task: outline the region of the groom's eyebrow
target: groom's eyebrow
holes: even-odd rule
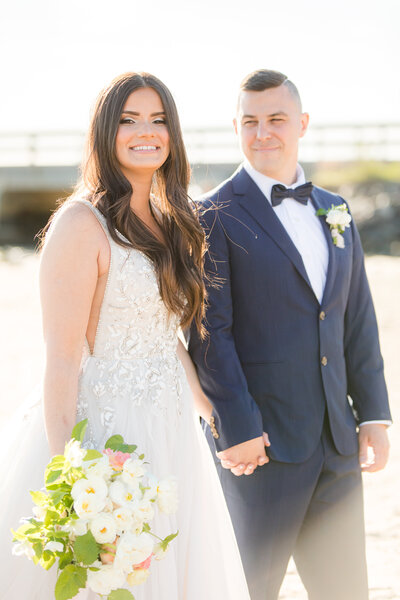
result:
[[[268,118],[279,116],[288,116],[286,115],[288,114],[283,111],[280,111],[270,114],[267,115]],[[242,117],[242,119],[251,118],[253,119],[258,118],[256,115],[246,114],[245,113]]]

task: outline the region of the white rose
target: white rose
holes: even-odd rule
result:
[[[149,569],[136,569],[127,575],[127,583],[131,586],[139,585],[145,582],[147,579],[149,575]]]
[[[86,478],[83,478],[75,482],[72,487],[71,494],[74,500],[75,500],[83,494],[90,495],[99,499],[105,500],[108,492],[107,484],[105,483],[104,479],[96,475],[90,475]]]
[[[134,490],[130,487],[126,486],[122,481],[118,480],[113,482],[112,482],[109,488],[109,495],[114,504],[118,507],[124,506],[130,508],[135,508],[138,501],[137,497],[140,489]]]
[[[338,233],[336,236],[336,238],[335,243],[338,248],[343,248],[345,247],[344,238],[341,234]]]
[[[113,470],[109,463],[109,460],[107,456],[103,456],[102,458],[98,458],[91,461],[85,461],[83,465],[83,469],[87,476],[95,475],[103,479],[108,482],[113,474]]]
[[[153,539],[148,533],[142,533],[139,535],[135,535],[130,532],[125,532],[119,539],[117,543],[117,548],[115,562],[115,566],[122,569],[128,573],[132,570],[132,566],[144,562],[151,554],[153,550]]]
[[[47,550],[53,552],[63,552],[64,550],[64,545],[60,542],[54,541],[49,541],[45,546],[44,548],[45,552]]]
[[[61,530],[65,531],[70,533],[70,538],[74,541],[75,537],[81,536],[86,534],[88,529],[88,521],[83,519],[71,519],[68,523],[61,527]]]
[[[143,500],[146,500],[155,499],[157,495],[157,487],[158,483],[157,478],[153,475],[148,473],[142,482],[143,485],[147,488],[144,492],[143,496]]]
[[[177,511],[178,503],[178,492],[177,481],[175,477],[170,477],[160,482],[159,482],[157,490],[158,492],[158,496],[157,500],[160,511],[167,514],[171,514]]]
[[[148,500],[143,500],[133,509],[133,516],[137,523],[141,523],[151,521],[154,517],[154,511],[153,504]]]
[[[64,454],[65,457],[72,467],[82,467],[83,460],[86,454],[86,450],[82,449],[79,441],[75,440],[72,440],[66,444]]]
[[[28,559],[32,560],[35,555],[35,553],[33,549],[30,544],[26,541],[15,543],[14,542],[12,549],[12,554],[16,556],[20,556],[25,555]]]
[[[131,528],[133,524],[133,520],[132,511],[125,507],[119,507],[113,511],[113,516],[116,524],[117,534],[120,535]]]
[[[95,593],[106,596],[110,594],[110,592],[121,587],[125,584],[126,578],[122,570],[114,568],[114,565],[101,565],[100,570],[98,571],[87,571],[88,576],[87,581],[89,588]]]
[[[90,529],[96,541],[100,544],[104,544],[113,543],[116,537],[117,533],[116,524],[114,519],[111,515],[104,513],[100,513],[91,521],[90,525]]]
[[[146,472],[142,460],[129,458],[124,463],[121,478],[127,485],[137,487],[141,479]]]
[[[351,221],[351,217],[347,210],[340,207],[332,209],[328,212],[326,219],[327,223],[331,225],[344,227],[348,227]]]
[[[75,500],[74,504],[74,508],[78,516],[82,519],[91,519],[98,515],[104,508],[106,503],[105,498],[98,498],[96,495],[83,493]]]
[[[43,521],[46,514],[46,509],[42,506],[34,506],[32,510],[33,514],[37,520]]]

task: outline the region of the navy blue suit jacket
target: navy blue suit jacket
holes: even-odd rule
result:
[[[357,452],[356,422],[390,418],[375,313],[365,272],[362,248],[354,222],[345,230],[345,249],[334,246],[325,217],[320,217],[329,248],[329,264],[324,295],[320,305],[312,289],[301,257],[268,201],[244,169],[240,168],[234,175],[201,201],[204,209],[203,222],[209,244],[205,266],[211,282],[207,284],[209,297],[206,318],[207,338],[201,342],[193,326],[188,349],[196,365],[202,387],[213,405],[215,428],[219,435],[215,442],[217,450],[222,450],[268,432],[271,442],[270,457],[282,462],[302,462],[310,456],[319,442],[326,409],[336,449],[343,455]],[[311,199],[316,209],[342,204],[344,199],[320,188],[315,188]]]

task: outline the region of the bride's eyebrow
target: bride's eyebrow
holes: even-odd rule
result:
[[[135,111],[125,110],[121,113],[124,114],[128,114],[136,116],[140,116],[140,113]],[[150,116],[152,117],[159,116],[165,116],[165,112],[163,111],[159,112],[152,113]]]

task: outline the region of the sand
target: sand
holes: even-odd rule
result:
[[[380,473],[364,475],[367,540],[367,554],[370,584],[370,600],[400,599],[399,551],[400,547],[400,428],[399,422],[400,404],[400,372],[399,361],[400,317],[400,257],[373,256],[367,259],[367,268],[377,313],[392,409],[395,424],[390,428],[391,448],[391,457],[387,468]],[[40,383],[44,362],[44,350],[41,338],[41,326],[39,296],[37,281],[38,258],[30,252],[14,249],[0,255],[0,388],[1,392],[0,413],[0,424]],[[307,596],[293,564],[291,562],[279,597],[283,600],[306,600]]]

